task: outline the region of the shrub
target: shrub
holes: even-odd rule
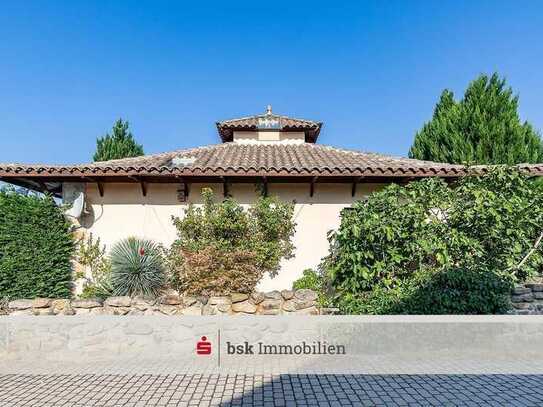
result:
[[[293,290],[306,289],[310,289],[314,291],[318,294],[318,301],[321,306],[328,306],[332,305],[333,297],[328,281],[325,275],[325,270],[320,266],[318,271],[311,269],[305,269],[302,276],[293,282]]]
[[[345,294],[339,302],[342,312],[349,314],[493,314],[506,312],[510,308],[509,298],[512,282],[508,276],[502,276],[489,270],[459,269],[454,267],[449,269],[431,270],[418,270],[410,278],[399,280],[397,284],[391,287],[387,287],[382,284],[375,285],[372,290],[356,295],[349,293]]]
[[[321,276],[319,276],[315,270],[311,269],[305,269],[302,276],[298,279],[293,282],[293,290],[304,289],[310,289],[315,291],[319,291],[322,281]]]
[[[25,195],[17,193],[11,190],[0,190],[0,297],[17,298],[51,297],[62,298],[68,298],[71,294],[72,268],[71,261],[74,251],[74,243],[70,230],[70,224],[65,218],[62,211],[50,196]]]
[[[262,197],[246,210],[234,200],[229,198],[220,203],[215,203],[212,190],[207,188],[202,190],[204,202],[200,208],[190,204],[183,218],[173,218],[178,234],[178,238],[171,247],[168,260],[173,282],[181,289],[197,294],[225,293],[229,291],[248,292],[252,291],[260,279],[267,273],[273,277],[278,273],[281,260],[291,258],[295,249],[291,241],[295,228],[292,218],[294,206],[272,197]]]
[[[131,237],[120,241],[113,246],[110,253],[111,271],[111,284],[115,295],[124,295],[135,296],[139,295],[156,297],[165,285],[165,274],[161,247],[149,240],[147,240]]]
[[[105,298],[113,294],[113,288],[111,284],[111,264],[105,253],[105,246],[100,245],[100,238],[94,240],[91,233],[87,238],[78,242],[78,248],[76,258],[79,264],[90,269],[90,275],[79,275],[75,278],[85,278],[86,280],[84,284],[82,293],[78,296],[81,298]]]
[[[406,186],[391,185],[379,192],[372,194],[367,201],[354,203],[353,208],[343,213],[340,228],[330,236],[331,254],[326,260],[332,285],[337,290],[339,304],[344,312],[365,313],[422,313],[431,314],[461,313],[470,314],[504,312],[508,305],[508,296],[512,284],[534,275],[542,263],[540,247],[532,250],[543,230],[543,192],[539,184],[515,170],[507,168],[495,168],[488,175],[464,177],[451,188],[439,179],[427,179],[411,183]]]
[[[262,277],[262,270],[258,268],[256,255],[252,252],[247,250],[224,251],[210,246],[209,250],[189,251],[183,251],[182,275],[180,290],[190,295],[223,295],[237,292],[250,293]]]

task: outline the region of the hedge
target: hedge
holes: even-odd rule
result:
[[[9,190],[0,190],[0,298],[28,298],[43,297],[66,298],[71,296],[72,267],[71,262],[75,246],[70,230],[70,224],[65,218],[61,210],[50,196],[41,197],[34,195],[25,195]]]

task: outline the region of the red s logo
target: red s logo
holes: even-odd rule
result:
[[[207,355],[211,354],[211,342],[207,341],[207,337],[206,336],[202,336],[200,341],[197,342],[196,351],[197,355]]]

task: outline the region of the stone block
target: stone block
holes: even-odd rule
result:
[[[182,312],[182,308],[178,306],[162,304],[158,308],[158,309],[162,314],[167,315],[174,315],[181,314]]]
[[[102,300],[97,298],[93,299],[84,299],[72,300],[71,304],[73,308],[79,308],[88,309],[92,308],[101,307],[102,305]]]
[[[33,300],[29,299],[22,299],[18,300],[10,301],[8,304],[9,309],[16,310],[24,310],[32,308]]]
[[[254,303],[258,305],[259,304],[265,299],[265,295],[263,293],[259,292],[254,292],[251,296],[251,298]]]
[[[531,303],[522,302],[520,303],[513,303],[512,305],[515,309],[519,310],[520,309],[532,309],[533,307]]]
[[[340,309],[338,308],[329,307],[325,307],[320,309],[320,314],[323,315],[337,315],[340,313]]]
[[[513,290],[512,294],[515,295],[521,295],[531,293],[532,290],[523,286],[516,286]]]
[[[47,298],[35,298],[32,303],[32,308],[46,308],[50,307],[52,300]]]
[[[533,292],[543,292],[543,283],[528,283],[530,284],[526,284],[526,287],[530,288]]]
[[[282,300],[280,299],[267,299],[258,305],[263,310],[280,309],[282,304]]]
[[[130,307],[132,302],[132,299],[128,296],[116,296],[112,297],[108,297],[105,301],[104,303],[106,306],[115,307]]]
[[[533,294],[534,298],[539,300],[542,299],[543,299],[543,292],[538,291],[534,291]]]
[[[257,309],[256,305],[255,305],[249,301],[245,300],[247,301],[237,302],[232,305],[232,311],[235,312],[239,312],[243,313],[254,314],[255,313]]]
[[[217,306],[209,304],[206,304],[202,309],[202,315],[205,316],[210,316],[217,315]]]
[[[231,301],[232,303],[236,303],[244,301],[248,299],[249,297],[249,295],[242,293],[232,293],[231,296]]]
[[[169,294],[165,296],[164,296],[160,299],[161,304],[170,305],[181,305],[183,302],[180,296],[176,294]]]
[[[51,303],[51,307],[54,313],[56,314],[60,314],[65,308],[70,307],[70,300],[66,299],[56,299],[58,300],[53,300]]]
[[[183,315],[201,316],[202,314],[202,305],[195,303],[196,304],[190,306],[182,310]]]
[[[229,297],[223,296],[213,296],[209,298],[208,305],[231,304],[231,300]]]
[[[126,315],[130,312],[131,308],[130,307],[110,306],[106,306],[101,309],[103,309],[103,313],[98,315]],[[99,310],[99,308],[96,308],[92,310],[94,311],[95,310]]]
[[[264,294],[265,298],[267,299],[280,300],[283,298],[280,291],[275,290],[274,291],[268,292]]]
[[[152,308],[154,307],[156,303],[156,299],[140,296],[138,296],[133,298],[131,302],[131,306],[134,307],[139,310],[143,311],[147,309]]]
[[[186,296],[184,297],[183,298],[183,302],[184,306],[189,307],[197,303],[198,302],[198,298],[194,296]]]
[[[282,289],[281,294],[283,298],[283,299],[288,300],[292,299],[294,296],[294,291],[292,290],[283,290]]]
[[[223,313],[230,313],[232,310],[232,306],[229,304],[220,304],[216,306],[218,312],[225,314]]]
[[[317,299],[317,294],[315,291],[308,289],[300,289],[296,291],[294,295],[296,299],[304,301],[316,301]]]
[[[532,293],[531,292],[529,293],[519,295],[515,295],[511,296],[511,300],[513,303],[530,302],[534,301],[534,297]]]
[[[293,300],[296,308],[296,310],[300,310],[313,307],[316,306],[316,301],[314,300],[304,300],[296,299],[296,298]]]
[[[293,312],[297,310],[296,306],[296,302],[292,300],[286,300],[282,305],[282,309],[285,311],[289,312]]]
[[[70,316],[75,315],[76,313],[74,309],[71,305],[72,304],[68,304],[67,306],[62,309],[59,313],[63,315]]]

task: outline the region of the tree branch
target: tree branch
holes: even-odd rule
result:
[[[543,232],[541,232],[541,233],[535,242],[533,246],[523,259],[520,262],[516,267],[512,267],[509,269],[520,269],[528,259],[537,249],[543,239]]]

